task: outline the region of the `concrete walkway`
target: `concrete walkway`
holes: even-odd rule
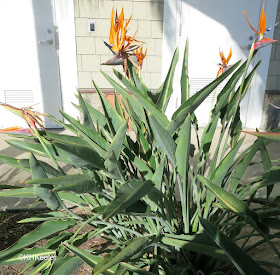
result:
[[[30,177],[29,173],[19,170],[6,164],[0,163],[0,184],[9,185],[22,186],[23,182],[31,178]],[[0,211],[24,211],[28,210],[30,205],[34,202],[34,199],[14,198],[8,198],[0,197]],[[0,155],[10,156],[19,159],[25,158],[28,159],[29,157],[29,153],[25,153],[15,148],[8,145],[5,141],[12,138],[7,135],[0,134]],[[271,159],[280,159],[280,143],[273,142],[267,146]],[[244,177],[244,180],[248,180],[257,176],[262,172],[262,165],[254,165],[248,169],[248,171]],[[255,137],[250,135],[246,135],[246,138],[242,145],[241,150],[243,150],[252,144],[256,139]],[[76,173],[72,169],[70,165],[61,164],[62,168],[68,173]],[[280,196],[280,185],[274,187],[273,193],[273,197]],[[46,208],[46,206],[43,202],[31,209],[36,210]],[[68,130],[50,130],[54,132],[59,133],[69,134]],[[214,137],[214,143],[217,144],[218,140],[218,135]],[[260,160],[260,155],[258,154],[255,160]],[[265,194],[263,193],[258,195],[262,198]],[[51,164],[50,161],[43,158],[42,159]],[[195,140],[195,135],[193,135],[192,140]],[[203,129],[199,130],[202,134]]]

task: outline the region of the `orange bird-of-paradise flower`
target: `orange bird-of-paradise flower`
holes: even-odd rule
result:
[[[14,126],[16,127],[11,127],[3,129],[0,129],[0,133],[9,134],[18,134],[16,135],[20,134],[24,135],[31,136],[32,134],[30,130],[30,129],[23,128],[18,126]]]
[[[104,41],[105,45],[113,52],[114,57],[101,64],[104,65],[123,65],[125,71],[128,76],[127,65],[127,60],[130,60],[137,68],[141,69],[141,65],[147,53],[144,54],[142,50],[139,49],[144,42],[140,41],[135,38],[137,31],[135,32],[133,36],[127,36],[127,28],[132,16],[127,20],[124,19],[124,13],[123,8],[119,16],[116,10],[116,14],[113,7],[111,15],[111,23],[109,39],[109,44]]]
[[[15,107],[5,103],[0,103],[0,105],[4,107],[8,110],[25,120],[32,134],[35,130],[36,131],[38,126],[44,129],[44,127],[42,124],[43,121],[42,120],[40,117],[40,115],[44,115],[34,110],[32,106],[19,108]],[[17,127],[12,127],[9,129],[15,128]]]
[[[260,48],[268,45],[272,43],[278,41],[273,39],[267,38],[265,38],[264,35],[275,28],[275,27],[278,23],[275,24],[275,26],[268,28],[266,28],[266,19],[264,10],[264,6],[263,6],[259,21],[259,28],[258,32],[255,28],[253,28],[248,19],[246,15],[246,13],[244,10],[244,14],[247,22],[250,27],[255,33],[259,35],[259,39],[258,40],[254,45],[254,50],[256,50]]]
[[[231,67],[231,65],[228,65],[228,63],[232,55],[232,50],[231,48],[229,54],[227,58],[225,58],[224,53],[219,50],[219,52],[221,60],[222,63],[220,63],[218,64],[219,68],[216,78],[226,71],[227,69]]]

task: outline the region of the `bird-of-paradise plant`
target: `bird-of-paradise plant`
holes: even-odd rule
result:
[[[95,83],[103,108],[103,113],[85,102],[82,96],[78,91],[79,105],[75,105],[83,115],[83,120],[76,119],[61,111],[68,124],[52,118],[71,132],[63,135],[39,130],[35,137],[40,141],[35,144],[24,137],[7,141],[10,145],[30,153],[29,159],[18,160],[7,156],[0,156],[1,161],[31,173],[32,179],[25,182],[29,186],[13,189],[8,186],[0,192],[0,196],[30,197],[42,199],[55,211],[20,221],[22,223],[39,222],[38,228],[22,237],[14,245],[0,252],[0,265],[27,262],[22,274],[30,268],[32,273],[70,275],[85,263],[92,267],[92,274],[142,274],[149,275],[192,274],[269,274],[264,268],[280,268],[273,262],[255,260],[248,254],[265,243],[280,260],[280,253],[273,240],[279,240],[279,233],[270,229],[279,229],[279,209],[269,204],[256,207],[252,204],[258,191],[272,186],[280,181],[269,182],[258,167],[259,174],[253,180],[245,178],[247,169],[255,164],[254,157],[260,151],[264,172],[270,167],[271,161],[266,148],[267,143],[263,138],[242,150],[244,137],[240,137],[239,128],[242,124],[239,115],[239,104],[246,93],[260,62],[248,71],[255,52],[252,45],[248,59],[244,62],[238,61],[205,87],[191,97],[189,92],[188,59],[188,45],[187,41],[182,66],[181,89],[181,104],[169,120],[164,114],[173,91],[172,82],[179,54],[176,48],[166,78],[155,94],[137,76],[135,65],[128,61],[129,78],[114,69],[114,74],[121,84],[107,74],[102,73],[116,91],[115,103],[113,107]],[[192,135],[192,131],[197,131],[197,122],[194,112],[215,89],[226,79],[226,83],[217,98],[208,123],[202,134]],[[45,162],[37,160],[37,156],[48,158],[50,154],[55,160],[73,165],[73,172],[59,170]],[[81,244],[95,241],[96,236],[108,240],[110,245],[99,250],[93,249],[82,250]],[[27,261],[22,255],[57,255],[53,261]],[[42,247],[29,248],[42,239],[49,239]],[[132,124],[132,133],[128,129],[128,122],[123,112],[128,114]],[[63,203],[79,209],[73,214]],[[220,139],[214,143],[214,136]],[[242,83],[237,87],[240,78]]]
[[[231,67],[231,65],[228,65],[228,63],[232,55],[232,50],[231,48],[227,58],[225,58],[224,53],[220,51],[219,52],[221,60],[222,63],[220,63],[218,64],[219,68],[216,78],[226,71],[227,69]]]
[[[114,55],[114,57],[101,64],[104,65],[122,65],[128,77],[127,63],[127,59],[131,61],[139,72],[141,70],[143,61],[146,55],[147,51],[143,52],[143,46],[144,42],[140,41],[135,38],[137,31],[131,36],[127,35],[127,28],[132,16],[132,14],[128,20],[124,20],[124,11],[123,9],[118,17],[117,9],[115,14],[113,7],[111,17],[111,25],[109,39],[109,44],[104,41],[105,45],[109,48]]]
[[[265,15],[264,6],[263,6],[260,17],[258,31],[251,25],[244,10],[244,14],[247,22],[250,27],[255,33],[259,35],[258,41],[254,44],[254,50],[256,50],[263,47],[271,44],[272,43],[276,42],[277,40],[272,39],[264,37],[264,35],[275,28],[275,27],[278,23],[275,24],[275,26],[267,28],[266,27],[266,19]]]

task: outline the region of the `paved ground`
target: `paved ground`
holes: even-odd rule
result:
[[[6,164],[0,163],[0,184],[17,185],[22,185],[24,181],[30,178],[29,173],[24,172],[17,169]],[[0,211],[12,211],[27,210],[34,200],[32,199],[6,198],[0,197]],[[11,138],[7,135],[1,134],[0,137],[0,154],[20,159],[23,158],[28,158],[28,153],[22,153],[22,151],[16,149],[8,145],[5,141],[6,140]],[[268,149],[271,159],[280,159],[280,143],[271,143],[268,147]],[[257,175],[262,171],[261,165],[258,165],[251,168],[245,175],[245,179],[248,179]],[[242,146],[241,150],[244,149],[253,143],[256,138],[250,135],[246,135],[246,138]],[[275,187],[273,191],[273,197],[280,196],[280,188]],[[66,172],[71,170],[71,165],[62,165]],[[42,202],[41,204],[36,206],[33,210],[37,210],[39,208],[45,208],[45,206]],[[54,132],[67,133],[67,131],[63,130],[53,130]],[[214,142],[217,143],[218,136],[215,135]],[[258,155],[256,159],[261,159]],[[265,194],[259,194],[259,196],[263,196]]]

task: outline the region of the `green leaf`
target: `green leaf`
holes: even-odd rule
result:
[[[56,211],[57,212],[51,212],[44,214],[39,215],[35,217],[28,218],[18,221],[18,223],[25,223],[34,222],[43,221],[52,220],[56,220],[64,218],[70,218],[65,213]]]
[[[169,99],[173,92],[173,88],[172,87],[173,83],[173,79],[176,66],[177,62],[178,62],[179,54],[178,48],[176,48],[171,63],[168,73],[163,84],[163,87],[158,101],[157,104],[158,109],[162,111],[163,112],[165,112],[167,106],[169,101]]]
[[[169,246],[173,246],[179,249],[184,249],[195,252],[222,260],[228,261],[228,258],[223,250],[216,246],[216,244],[211,241],[212,240],[205,237],[206,236],[196,234],[194,235],[176,235],[166,234],[167,236],[162,238],[161,241],[164,244]]]
[[[190,149],[191,129],[191,117],[192,116],[188,115],[180,130],[179,131],[178,135],[176,153],[176,157],[177,169],[183,180],[185,182],[187,176],[188,166],[188,162],[190,153]]]
[[[187,37],[185,47],[183,63],[182,67],[181,82],[181,104],[183,104],[186,102],[189,97],[189,91],[190,89],[188,71],[188,39]]]
[[[88,165],[92,166],[92,164],[76,156],[64,151],[57,147],[54,148],[52,144],[48,144],[48,148],[54,157],[58,160],[75,166],[76,167],[81,167],[88,166]],[[41,144],[35,144],[26,142],[22,140],[12,140],[12,139],[7,141],[8,144],[16,148],[27,152],[31,152],[34,154],[42,156],[47,157],[47,155]]]
[[[132,63],[132,62],[128,60],[128,67],[130,70],[130,77],[131,75],[134,82],[136,88],[143,93],[144,96],[148,96],[148,95],[150,92],[148,87],[146,86],[138,75],[136,71],[135,67]]]
[[[117,132],[123,122],[123,120],[121,117],[113,107],[108,101],[100,90],[94,82],[93,83],[95,88],[99,95],[102,105],[105,115],[107,122],[110,128],[113,135]]]
[[[149,122],[150,120],[152,130],[155,137],[155,141],[158,148],[159,148],[167,155],[171,162],[173,166],[174,168],[176,164],[176,159],[175,155],[176,149],[176,145],[173,139],[170,135],[161,125],[157,120],[156,118],[151,115],[149,115]]]
[[[63,150],[64,154],[68,154],[68,158],[74,162],[70,163],[75,166],[77,159],[83,160],[83,162],[78,162],[79,166],[77,167],[82,166],[80,167],[86,166],[95,169],[104,169],[104,161],[96,151],[91,147],[83,145],[77,143],[73,143],[67,142],[68,143],[60,142],[54,142],[53,144],[58,148],[62,150]]]
[[[239,150],[239,149],[243,142],[245,138],[244,136],[242,139],[240,139],[236,145],[226,156],[220,163],[216,169],[214,171],[211,176],[210,180],[215,184],[219,186],[221,186],[223,180],[224,180],[229,169],[233,164],[234,163],[234,159]]]
[[[173,115],[172,117],[172,121],[168,128],[169,133],[174,133],[179,126],[180,128],[180,126],[187,116],[189,114],[193,113],[196,109],[206,98],[221,82],[225,79],[239,66],[240,62],[240,61],[236,63],[224,73],[201,90],[188,99],[185,103],[180,106]]]
[[[245,131],[241,131],[247,134],[253,135],[258,137],[261,138],[265,138],[276,142],[280,142],[280,133],[278,132],[255,132]]]
[[[37,198],[36,193],[35,195],[34,188],[32,187],[25,187],[27,188],[10,189],[1,190],[0,193],[0,197],[8,197],[31,198]]]
[[[104,157],[109,146],[109,143],[102,137],[96,132],[91,130],[85,126],[83,125],[78,121],[73,118],[69,115],[62,111],[60,111],[63,116],[68,120],[75,129],[88,143],[101,157]]]
[[[149,243],[149,239],[145,237],[141,237],[143,238],[139,238],[135,239],[128,245],[123,249],[117,253],[113,254],[113,256],[111,257],[105,258],[96,265],[93,270],[93,274],[96,275],[101,273],[105,271],[111,267],[119,263],[124,261],[124,262],[128,261],[130,257],[134,256],[134,255],[142,250],[144,254],[143,248]]]
[[[146,275],[155,275],[155,273],[150,272],[140,268],[136,266],[129,263],[121,262],[121,266],[122,266],[131,271],[137,273],[135,274]]]
[[[44,184],[40,185],[35,185],[34,187],[34,191],[37,196],[41,199],[46,202],[47,206],[52,210],[57,210],[60,206],[60,202],[57,197],[58,196],[54,193],[50,191],[53,187],[54,186],[47,184]],[[44,170],[38,161],[32,153],[30,153],[30,165],[31,169],[32,177],[33,180],[46,178],[47,179],[48,179],[46,174]]]
[[[75,256],[68,256],[64,258],[56,258],[56,259],[50,272],[49,275],[70,275],[72,274],[80,268],[84,263],[79,257]]]
[[[242,159],[238,164],[231,174],[229,181],[230,181],[230,188],[231,192],[235,192],[237,187],[241,180],[247,169],[251,163],[258,150],[260,149],[260,145],[262,144],[262,140],[258,140],[252,145],[249,151]]]
[[[95,256],[88,253],[83,250],[80,249],[67,243],[63,243],[63,244],[67,249],[71,251],[86,263],[92,267],[96,267],[94,266],[103,259],[103,258],[99,256]]]
[[[82,97],[80,92],[78,90],[78,97],[81,108],[82,113],[83,117],[83,125],[90,129],[90,130],[95,131],[97,130],[95,128],[92,120],[86,105]]]
[[[239,80],[242,75],[244,71],[246,66],[246,62],[245,61],[231,77],[217,97],[217,101],[215,106],[212,112],[212,115],[214,115],[218,113],[225,105],[229,96]]]
[[[262,268],[247,254],[237,245],[229,238],[208,221],[204,219],[200,218],[200,222],[205,230],[221,249],[223,249],[229,258],[241,274],[245,275],[268,274],[263,268]]]
[[[40,165],[48,177],[61,176],[62,174],[62,173],[47,163],[40,160],[37,160]],[[30,164],[29,159],[19,159],[18,162],[21,166],[29,170],[31,174],[30,166]]]
[[[150,102],[149,98],[145,98],[145,96],[133,86],[129,83],[129,81],[122,76],[118,71],[114,71],[114,72],[119,79],[129,88],[129,90],[135,97],[143,108],[152,114],[159,121],[161,125],[166,129],[169,124],[169,122],[166,116],[162,112],[158,110],[156,105],[151,101]],[[114,80],[107,75],[103,73],[103,74],[112,85],[117,89],[118,85],[120,88],[121,86],[117,84]]]
[[[214,184],[213,183],[202,176],[201,175],[197,175],[197,177],[201,183],[202,183],[209,189],[210,189],[219,200],[225,209],[236,213],[239,214],[247,216],[255,217],[256,214],[249,209],[246,203],[236,198],[236,196],[228,192],[222,188]]]
[[[123,148],[125,141],[126,133],[128,125],[128,121],[125,120],[120,127],[117,132],[111,143],[110,148],[109,146],[108,152],[106,158],[112,153],[110,152],[114,152],[114,154],[117,160],[118,160],[121,152]],[[106,166],[106,162],[105,160],[105,164]]]
[[[70,219],[70,220],[48,221],[42,224],[36,229],[27,234],[22,237],[12,246],[0,252],[0,259],[2,259],[24,248],[33,244],[42,239],[46,238],[51,235],[67,229],[70,227],[72,227],[76,224],[75,220]]]
[[[25,182],[27,184],[34,184],[32,185],[42,184],[59,185],[52,190],[55,192],[64,190],[73,191],[78,193],[82,193],[95,192],[100,191],[100,187],[94,179],[95,178],[88,176],[90,175],[65,175],[67,176],[63,176],[52,178],[47,178],[30,180]]]
[[[30,172],[30,169],[27,168],[22,166],[18,161],[17,159],[11,157],[0,155],[0,162],[7,164],[22,170],[25,171]]]
[[[132,180],[122,185],[118,191],[118,192],[115,199],[107,206],[103,214],[103,219],[107,219],[111,217],[124,210],[139,200],[150,192],[154,187],[153,183],[150,180],[143,182],[135,180]]]

